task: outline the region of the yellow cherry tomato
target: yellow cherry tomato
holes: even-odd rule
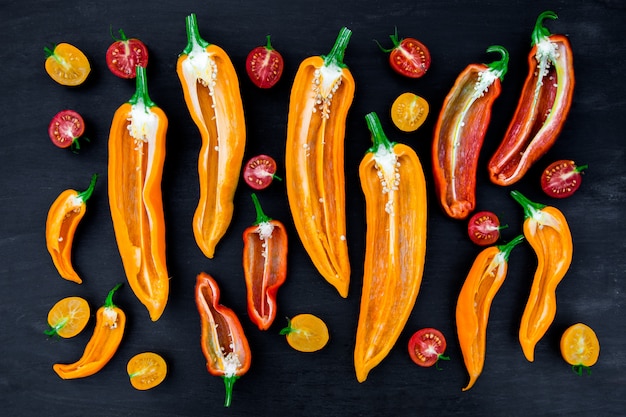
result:
[[[588,368],[595,364],[598,360],[600,348],[599,341],[594,331],[588,326],[582,323],[578,323],[569,327],[563,334],[561,338],[560,345],[561,354],[566,362],[572,365],[573,369],[577,374],[582,375],[583,368],[589,372]]]
[[[395,99],[391,108],[391,118],[396,127],[402,131],[407,132],[412,132],[418,129],[424,122],[429,112],[429,104],[425,99],[413,93],[405,92]]]
[[[62,85],[71,86],[76,86],[81,84],[85,81],[91,70],[89,61],[84,53],[76,47],[67,43],[60,43],[52,49],[44,48],[46,55],[45,70],[53,80]]]
[[[144,352],[136,355],[130,359],[127,365],[127,372],[129,376],[131,385],[138,390],[147,390],[155,387],[161,383],[165,379],[167,372],[167,365],[163,357],[156,353],[152,352]]]
[[[57,335],[64,338],[70,338],[75,336],[83,330],[88,322],[90,315],[90,308],[87,301],[81,297],[73,296],[64,298],[57,302],[50,310],[47,318],[49,329],[44,332],[48,335]]]
[[[289,345],[296,350],[303,352],[314,352],[323,348],[329,342],[329,334],[328,329],[324,321],[315,315],[309,314],[300,314],[288,320],[287,327],[281,330],[280,334],[286,335],[286,339]]]

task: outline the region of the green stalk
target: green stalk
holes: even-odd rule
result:
[[[136,66],[136,90],[134,94],[129,101],[130,104],[134,105],[142,103],[148,108],[156,106],[155,104],[150,98],[148,92],[146,72],[146,68],[140,66]]]
[[[533,217],[546,206],[543,204],[537,203],[530,200],[519,192],[514,190],[509,194],[523,207],[524,211],[525,218]]]
[[[186,17],[186,30],[188,43],[180,55],[184,54],[187,55],[196,47],[200,46],[203,50],[211,44],[206,41],[200,36],[197,21],[196,15],[193,13]]]
[[[504,258],[504,261],[507,262],[510,254],[513,248],[518,244],[524,240],[524,236],[523,235],[519,235],[509,242],[503,245],[498,246],[499,251],[503,254]]]
[[[258,198],[255,193],[252,193],[251,196],[255,207],[256,213],[256,217],[257,215],[254,225],[258,225],[262,223],[266,223],[271,221],[272,219],[266,215],[263,211],[259,201]]]
[[[345,51],[348,45],[352,31],[346,27],[342,27],[340,31],[333,47],[328,55],[322,55],[324,62],[324,66],[336,65],[342,68],[348,67],[343,62]]]
[[[372,137],[373,146],[367,150],[369,151],[367,152],[376,153],[382,145],[387,151],[392,152],[393,147],[396,143],[389,140],[383,130],[379,118],[375,112],[370,112],[365,117],[367,125],[371,133]]]
[[[85,202],[90,198],[93,193],[98,176],[98,174],[93,174],[88,188],[82,192],[78,193],[78,198]]]
[[[551,11],[543,11],[538,17],[536,21],[535,26],[532,32],[531,39],[532,39],[531,46],[532,47],[536,45],[546,38],[550,36],[551,34],[549,30],[543,26],[543,19],[549,18],[554,20],[558,18],[555,12]]]
[[[489,64],[484,64],[489,68],[495,73],[502,82],[504,77],[508,70],[509,57],[509,53],[503,46],[497,45],[492,45],[485,51],[489,53],[492,52],[499,52],[502,57],[499,61],[495,61]]]

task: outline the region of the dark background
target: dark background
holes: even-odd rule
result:
[[[626,7],[622,1],[347,1],[123,1],[3,1],[0,11],[2,77],[0,175],[0,405],[3,416],[118,416],[286,415],[603,416],[623,415],[626,404],[625,304],[624,299],[626,178],[623,125],[625,119]],[[352,279],[348,299],[343,299],[317,273],[298,240],[289,212],[283,183],[276,183],[258,194],[267,215],[285,222],[290,232],[289,277],[279,292],[279,316],[269,330],[261,333],[247,318],[241,258],[243,230],[255,221],[249,188],[240,182],[233,222],[212,261],[204,257],[194,242],[190,223],[198,200],[197,157],[201,138],[186,109],[175,69],[177,57],[186,44],[185,15],[196,12],[202,37],[226,49],[238,71],[247,120],[247,158],[262,152],[275,156],[282,173],[289,91],[298,65],[305,57],[328,53],[342,25],[354,31],[344,59],[356,78],[356,95],[347,123],[345,172]],[[466,238],[466,223],[448,219],[437,205],[432,184],[430,149],[432,129],[444,98],[460,71],[471,62],[490,62],[500,56],[484,52],[492,44],[504,45],[510,51],[510,67],[495,107],[478,168],[478,208],[495,211],[509,227],[502,232],[505,241],[521,233],[522,210],[508,195],[513,188],[540,202],[558,206],[569,220],[575,247],[573,264],[557,290],[558,308],[553,325],[537,346],[534,364],[525,360],[516,337],[536,263],[535,255],[526,243],[511,254],[509,275],[493,303],[488,329],[486,362],[482,376],[469,392],[460,392],[468,380],[455,333],[454,313],[456,297],[479,248]],[[111,41],[110,25],[144,41],[151,52],[147,73],[151,97],[170,117],[163,185],[171,295],[163,317],[154,324],[126,284],[114,299],[128,314],[127,333],[116,355],[99,374],[80,380],[62,381],[52,370],[53,363],[78,360],[93,330],[93,318],[82,334],[69,340],[45,337],[47,312],[58,299],[75,294],[87,298],[94,312],[114,285],[125,280],[112,229],[107,198],[107,136],[114,111],[134,93],[134,83],[111,75],[103,58]],[[355,378],[352,359],[362,280],[365,230],[363,197],[359,186],[358,165],[371,140],[363,116],[376,110],[390,138],[414,146],[426,170],[429,204],[427,255],[421,291],[404,332],[386,359],[360,385]],[[506,129],[527,71],[527,54],[536,17],[544,10],[554,10],[560,19],[545,22],[552,32],[568,34],[574,50],[577,85],[569,118],[557,143],[520,183],[509,189],[490,184],[485,165]],[[235,384],[232,408],[223,409],[224,389],[221,379],[208,375],[199,343],[199,320],[192,294],[196,276],[202,270],[214,275],[222,289],[222,302],[239,313],[253,351],[253,367]],[[101,175],[74,243],[74,264],[84,280],[82,286],[60,279],[46,250],[43,230],[50,203],[66,188],[85,189],[93,172]],[[429,47],[434,62],[425,77],[414,81],[394,74],[373,39],[388,47],[395,26],[403,37],[417,37]],[[87,83],[75,89],[58,85],[45,74],[43,46],[61,42],[73,43],[86,53],[93,67]],[[561,332],[578,321],[594,327],[603,348],[590,376],[577,377],[559,355]],[[332,335],[328,347],[309,355],[292,350],[278,333],[289,317],[306,311],[325,319]],[[270,91],[255,88],[244,73],[247,51],[263,43],[268,33],[287,62],[283,79]],[[540,171],[551,161],[566,158],[588,166],[581,189],[568,200],[546,198],[538,187]],[[439,328],[447,337],[450,361],[441,363],[442,370],[417,368],[410,360],[405,347],[412,332],[426,326]],[[78,155],[52,146],[46,128],[54,113],[69,107],[84,115],[90,140]],[[125,369],[128,358],[147,349],[163,354],[169,365],[168,379],[152,391],[138,392],[130,386]],[[427,98],[432,108],[426,123],[416,133],[402,134],[390,122],[389,109],[394,98],[408,90]]]

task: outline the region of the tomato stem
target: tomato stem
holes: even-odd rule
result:
[[[251,195],[256,212],[257,217],[255,222],[254,225],[258,225],[261,223],[266,223],[271,221],[272,219],[266,215],[263,211],[259,201],[258,198],[255,193],[252,193]]]
[[[279,334],[282,335],[286,335],[294,331],[294,330],[291,326],[291,319],[287,317],[287,326],[280,330]]]
[[[197,20],[195,13],[193,13],[186,17],[186,29],[188,42],[182,53],[187,55],[193,50],[194,46],[198,46],[204,49],[210,45],[210,43],[206,41],[200,36],[198,27]]]
[[[534,46],[541,42],[544,39],[550,36],[551,34],[549,30],[543,26],[543,20],[547,18],[553,19],[553,20],[558,18],[555,12],[551,11],[545,11],[539,15],[536,21],[536,23],[531,36],[532,39],[531,46]]]
[[[112,27],[112,25],[110,25],[110,34],[114,41],[120,41],[124,42],[128,41],[128,39],[122,29],[119,29],[118,32],[120,36],[120,38],[116,38],[113,34]]]
[[[333,47],[328,55],[322,55],[324,62],[324,66],[336,65],[342,68],[347,67],[343,62],[345,51],[348,45],[352,32],[351,30],[346,27],[342,27],[340,31]]]
[[[590,367],[580,364],[577,365],[572,365],[572,369],[574,373],[575,373],[579,376],[582,376],[583,374],[583,370],[585,370],[588,376],[589,375],[591,374],[591,370]]]
[[[266,37],[267,42],[265,48],[270,51],[274,50],[273,46],[272,48],[270,37],[271,39],[271,35],[268,34]]]
[[[382,128],[379,118],[375,112],[371,112],[365,116],[367,125],[371,133],[373,145],[372,147],[368,149],[368,152],[376,153],[381,146],[390,152],[395,144],[395,142],[391,142],[387,137]]]
[[[438,357],[437,361],[435,363],[435,368],[440,371],[443,370],[440,366],[439,368],[439,361],[442,360],[446,360],[446,361],[450,360],[450,357],[448,356],[442,355],[444,354],[439,354]]]
[[[150,99],[148,92],[146,72],[146,68],[145,68],[137,64],[136,69],[136,90],[134,94],[129,101],[129,103],[134,105],[136,104],[143,103],[147,107],[154,107],[155,103]]]
[[[534,214],[546,207],[544,204],[533,202],[520,193],[519,191],[514,190],[509,194],[524,208],[524,214],[526,218],[533,217]]]
[[[388,49],[382,47],[382,46],[378,41],[374,39],[374,41],[379,47],[383,52],[388,53],[392,51],[397,48],[400,44],[402,40],[403,39],[399,39],[398,34],[397,27],[395,27],[394,30],[394,34],[393,34],[389,36],[392,41],[393,45],[393,47]]]
[[[574,172],[579,173],[588,168],[588,167],[587,163],[586,165],[578,166],[575,167]]]

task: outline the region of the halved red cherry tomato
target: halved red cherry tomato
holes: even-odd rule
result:
[[[391,117],[394,124],[397,128],[404,132],[412,132],[418,129],[424,122],[429,112],[429,106],[427,101],[423,98],[413,93],[405,92],[396,98],[392,104],[391,109]]]
[[[265,46],[259,46],[255,48],[248,54],[246,62],[246,71],[252,82],[259,88],[269,88],[273,86],[278,82],[282,75],[284,66],[284,61],[282,55],[272,47],[270,40],[270,35],[267,35],[267,42]]]
[[[254,189],[259,190],[266,188],[270,185],[274,178],[281,180],[281,178],[275,175],[277,165],[274,159],[267,155],[259,155],[252,158],[245,164],[243,174],[244,179],[247,184]]]
[[[394,47],[389,49],[385,49],[377,42],[380,48],[383,52],[390,53],[389,58],[389,62],[393,70],[402,75],[411,78],[419,78],[423,76],[429,68],[431,63],[431,57],[429,51],[426,46],[415,38],[410,38],[398,39],[397,27],[395,33],[389,37],[392,40]]]
[[[121,78],[131,79],[136,77],[136,66],[146,67],[148,63],[148,50],[145,44],[140,40],[136,38],[127,38],[122,29],[119,30],[120,39],[115,38],[112,34],[114,41],[107,50],[106,55],[106,64],[113,74]]]
[[[432,328],[423,328],[414,333],[410,339],[408,345],[409,354],[412,360],[418,365],[424,367],[429,367],[434,365],[440,360],[449,360],[449,358],[443,355],[447,346],[445,337],[439,330]]]
[[[548,196],[556,198],[565,198],[571,196],[580,187],[582,179],[581,172],[588,167],[587,165],[577,166],[574,161],[568,160],[560,160],[552,163],[543,171],[541,178],[541,186],[543,190]]]
[[[63,148],[81,149],[78,140],[82,137],[85,128],[85,124],[81,115],[75,111],[67,109],[68,110],[62,110],[53,117],[49,125],[48,130],[49,136],[55,146]]]
[[[482,246],[486,246],[491,245],[497,242],[500,236],[500,230],[507,227],[507,225],[501,226],[499,219],[495,213],[488,211],[481,211],[474,214],[470,219],[468,223],[468,234],[473,243]]]
[[[59,43],[51,49],[46,47],[44,49],[46,56],[45,69],[48,74],[53,80],[62,85],[71,86],[76,86],[81,84],[85,81],[91,70],[90,64],[85,54],[76,47],[68,43]]]

